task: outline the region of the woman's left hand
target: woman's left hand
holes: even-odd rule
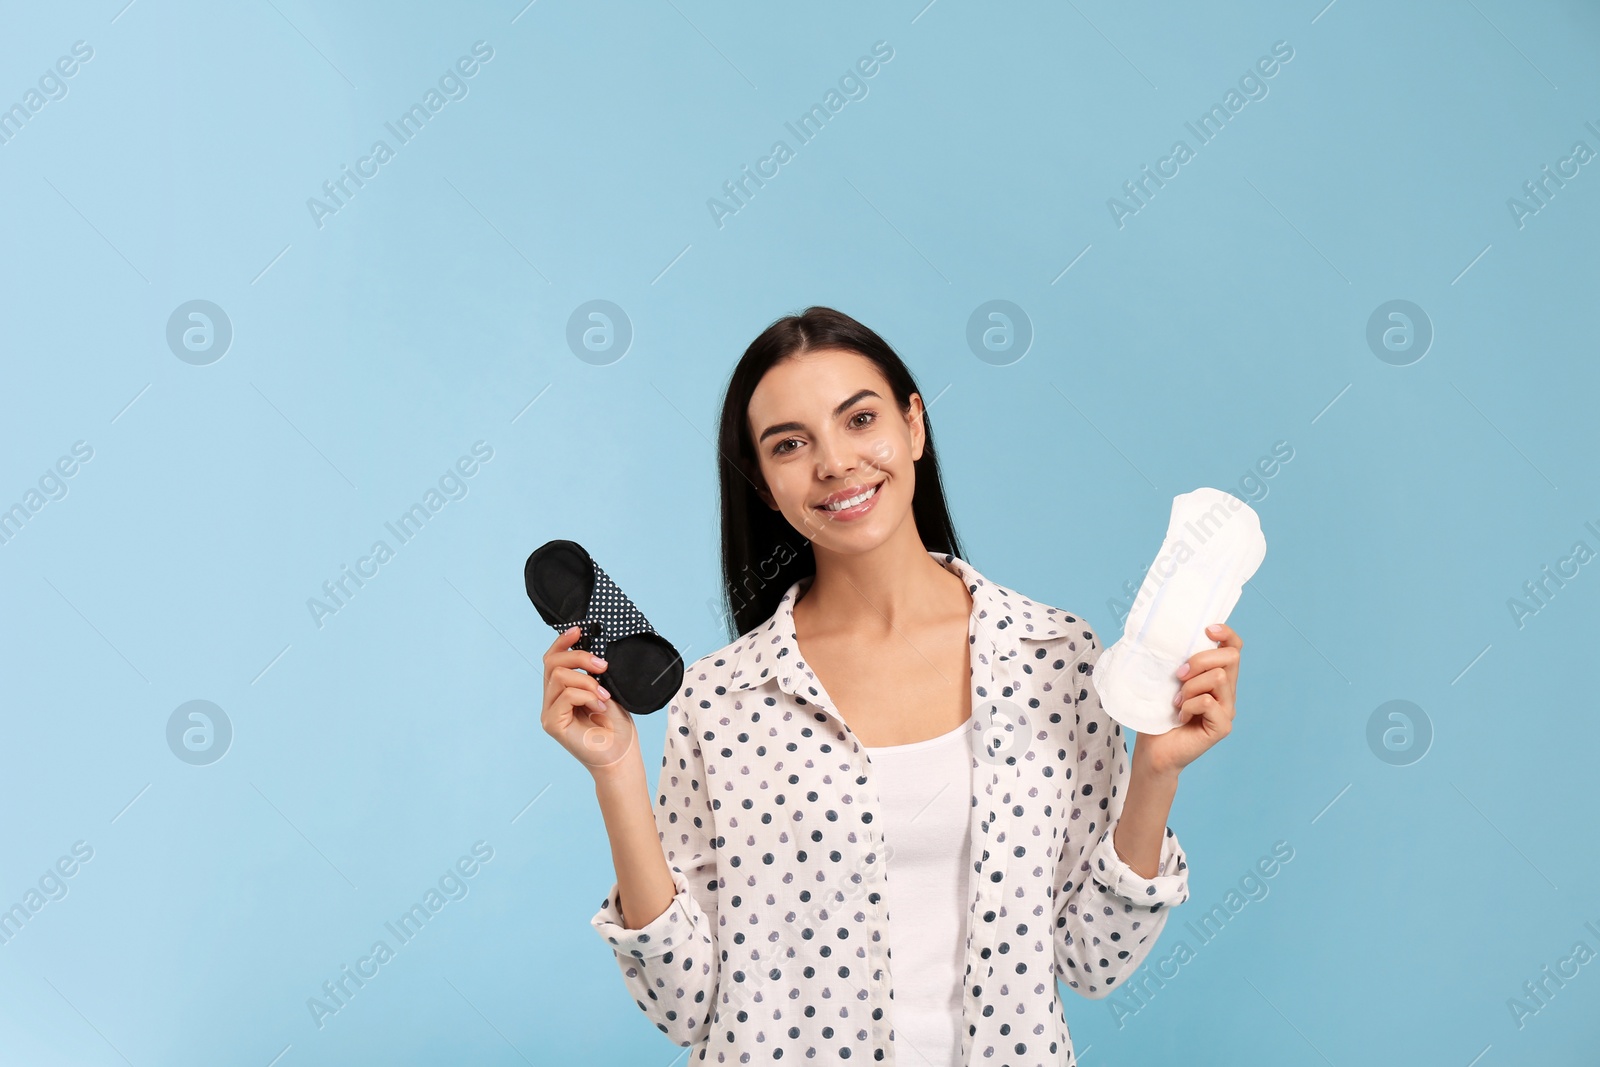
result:
[[[1180,725],[1164,733],[1140,735],[1135,746],[1135,758],[1143,757],[1155,771],[1174,775],[1228,734],[1235,714],[1235,697],[1242,640],[1236,632],[1223,623],[1206,628],[1208,636],[1217,641],[1220,647],[1196,652],[1176,671],[1181,683],[1177,698]]]

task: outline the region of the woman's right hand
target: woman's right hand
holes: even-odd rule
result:
[[[592,654],[572,647],[582,635],[579,626],[572,626],[558,636],[543,657],[545,682],[541,722],[544,729],[593,773],[616,766],[629,757],[643,760],[635,741],[636,731],[630,715],[600,683],[598,675],[606,669],[605,662]]]

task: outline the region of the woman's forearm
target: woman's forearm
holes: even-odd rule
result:
[[[1113,845],[1118,855],[1141,877],[1154,878],[1158,872],[1161,848],[1178,781],[1178,773],[1156,770],[1139,757],[1139,747],[1136,743],[1123,809],[1113,836]]]
[[[676,888],[662,850],[653,810],[648,780],[641,760],[623,760],[616,772],[595,772],[595,790],[610,842],[624,924],[630,930],[640,929],[664,913],[676,894]]]

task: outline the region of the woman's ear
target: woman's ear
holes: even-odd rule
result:
[[[919,393],[911,393],[907,416],[912,443],[912,461],[921,460],[926,435],[924,423],[925,410]]]

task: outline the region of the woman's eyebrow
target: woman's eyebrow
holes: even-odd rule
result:
[[[863,388],[836,406],[832,413],[832,417],[836,418],[857,402],[867,397],[873,397],[881,399],[880,395],[870,388]],[[803,431],[806,427],[801,423],[792,421],[769,426],[759,436],[756,443],[759,444],[769,436],[776,433],[796,431]]]

